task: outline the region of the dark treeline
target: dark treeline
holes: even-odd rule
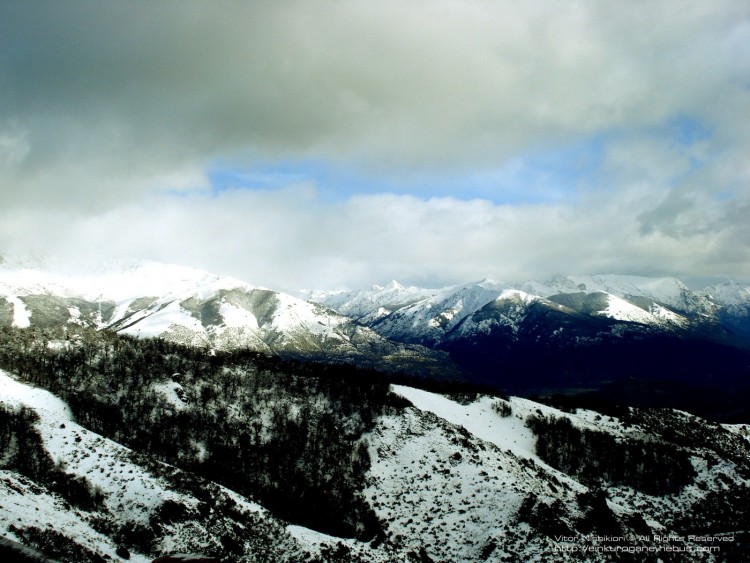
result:
[[[335,535],[371,539],[379,530],[378,520],[360,496],[370,461],[365,434],[377,417],[407,404],[389,392],[386,380],[378,373],[353,367],[292,362],[248,351],[210,353],[156,339],[140,339],[75,327],[52,329],[0,327],[0,366],[31,383],[47,389],[67,401],[79,423],[111,439],[197,473],[254,499],[286,520]]]
[[[569,419],[538,415],[531,417],[526,421],[537,437],[536,452],[545,461],[557,469],[580,480],[590,486],[625,485],[650,495],[662,495],[678,493],[683,487],[692,483],[696,473],[690,461],[689,452],[667,442],[655,440],[618,439],[608,434],[574,426]]]

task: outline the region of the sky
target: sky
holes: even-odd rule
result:
[[[750,2],[743,0],[526,0],[417,0],[191,1],[131,2],[6,0],[0,3],[0,255],[50,258],[75,263],[119,258],[155,260],[197,267],[276,289],[354,289],[391,281],[433,287],[488,278],[510,283],[562,274],[626,274],[701,279],[750,279]]]

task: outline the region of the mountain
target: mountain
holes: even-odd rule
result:
[[[750,409],[738,405],[750,396],[750,289],[730,281],[694,292],[677,279],[611,275],[555,277],[547,281],[526,282],[516,288],[490,280],[434,289],[401,286],[396,282],[357,292],[306,292],[306,300],[200,270],[149,262],[121,263],[103,265],[86,274],[63,274],[26,265],[6,263],[0,267],[0,326],[47,328],[80,326],[142,338],[155,337],[211,351],[250,350],[289,359],[356,365],[411,377],[468,382],[527,396],[594,392],[610,398],[618,391],[635,405],[656,405],[680,408],[721,420],[750,420]],[[692,397],[698,393],[711,399],[697,404]]]
[[[746,551],[750,521],[750,432],[746,425],[721,425],[675,410],[622,408],[610,411],[553,407],[522,398],[472,393],[446,395],[388,382],[364,371],[352,378],[351,368],[297,363],[246,351],[217,351],[212,356],[194,347],[71,326],[66,330],[5,327],[0,334],[0,442],[0,549],[32,549],[42,557],[69,562],[131,561],[146,562],[183,553],[216,561],[422,562],[662,560],[741,561]]]
[[[65,275],[29,268],[0,270],[0,325],[47,327],[77,325],[139,337],[155,337],[212,350],[247,349],[292,358],[374,366],[387,370],[432,375],[451,374],[450,361],[444,353],[408,344],[393,342],[364,326],[326,307],[240,281],[185,267],[146,262],[142,263],[112,263],[86,275]]]
[[[518,393],[564,393],[599,390],[616,383],[631,381],[642,392],[641,381],[673,382],[676,392],[661,405],[685,408],[690,403],[689,394],[709,390],[720,393],[711,404],[704,404],[700,414],[722,416],[723,406],[737,403],[730,398],[735,395],[750,396],[750,291],[739,284],[725,284],[694,292],[677,279],[605,275],[557,277],[545,282],[526,282],[516,289],[500,283],[486,281],[434,290],[403,289],[401,294],[395,284],[388,290],[318,296],[321,302],[343,312],[350,311],[350,304],[356,304],[356,317],[386,338],[448,352],[469,380]],[[652,405],[654,398],[646,393],[639,400]]]
[[[333,294],[319,296],[325,304],[366,324],[378,332],[395,340],[435,346],[440,341],[468,315],[476,311],[495,298],[504,286],[488,280],[481,282],[451,287],[440,290],[421,290],[413,287],[405,288],[394,282],[384,288],[376,287],[371,291],[355,293]]]
[[[708,410],[716,418],[747,420],[747,350],[743,346],[747,288],[729,283],[694,292],[676,280],[602,276],[561,278],[514,287],[488,280],[434,290],[391,284],[361,292],[307,294],[315,303],[198,270],[154,263],[118,263],[81,276],[7,264],[0,272],[0,555],[10,560],[98,563],[105,561],[323,562],[632,561],[740,561],[745,558],[750,526],[750,430],[746,424],[724,424],[663,406],[686,406],[694,413]],[[499,387],[546,394],[537,400],[499,393]],[[455,385],[453,361],[466,378],[487,388]],[[411,381],[393,372],[419,373]]]
[[[436,295],[440,290],[420,288],[412,286],[404,287],[395,280],[384,286],[374,285],[370,290],[362,291],[304,291],[303,296],[311,302],[324,303],[329,307],[364,324],[371,324],[387,316],[400,309]]]
[[[718,315],[724,325],[729,327],[746,341],[750,343],[750,286],[740,284],[732,281],[705,287],[699,294],[709,300],[720,304]]]
[[[587,315],[670,329],[685,328],[689,325],[707,321],[718,313],[722,305],[750,303],[750,292],[739,286],[706,289],[700,292],[693,292],[677,279],[606,275],[602,276],[557,276],[546,282],[525,282],[516,289],[504,284],[487,280],[439,289],[406,288],[395,282],[384,288],[376,286],[373,290],[356,292],[313,292],[308,296],[312,301],[319,302],[399,340],[437,344],[449,337],[459,323],[495,300],[501,301],[527,295],[526,301],[542,298],[561,304],[573,311]],[[724,297],[717,301],[714,294]]]

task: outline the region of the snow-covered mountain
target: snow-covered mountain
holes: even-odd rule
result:
[[[434,290],[423,290],[391,284],[388,289],[313,296],[339,312],[348,312],[354,304],[357,318],[388,339],[427,346],[449,352],[470,380],[518,392],[536,392],[542,389],[598,388],[604,384],[629,378],[678,382],[697,388],[748,389],[747,366],[750,362],[750,291],[737,284],[725,284],[694,292],[677,279],[610,275],[557,277],[545,282],[528,282],[513,288],[504,284],[486,281]]]
[[[349,294],[349,298],[342,301],[343,295],[335,294],[325,298],[324,303],[342,312],[349,311],[356,311],[355,315],[362,322],[395,340],[433,345],[439,342],[466,317],[496,298],[505,286],[489,280],[480,282],[451,287],[440,290],[422,290],[412,287],[406,288],[393,283],[384,288],[375,288],[371,291]]]
[[[558,275],[545,282],[535,281],[526,282],[521,285],[522,289],[545,297],[563,293],[585,293],[602,292],[624,297],[630,296],[639,297],[648,297],[668,305],[677,306],[681,305],[681,298],[684,293],[689,291],[686,285],[674,278],[652,278],[637,276],[609,275],[587,276],[562,276]]]
[[[412,286],[406,287],[394,280],[385,286],[374,285],[371,289],[360,291],[325,291],[321,290],[305,291],[301,294],[309,301],[323,303],[339,312],[364,324],[371,324],[385,317],[402,308],[432,297],[438,294],[441,290],[421,288]]]
[[[437,373],[450,363],[445,355],[413,345],[393,342],[370,329],[327,307],[230,278],[191,268],[157,263],[140,262],[131,264],[115,263],[100,267],[98,271],[82,275],[57,274],[38,269],[0,269],[0,322],[18,327],[45,327],[75,324],[140,337],[160,337],[174,342],[216,350],[250,349],[260,352],[300,358],[378,366],[387,370],[423,371]]]
[[[730,282],[694,292],[677,279],[610,275],[556,277],[544,282],[528,282],[515,287],[489,280],[436,289],[406,287],[395,282],[358,292],[307,292],[303,299],[200,270],[164,264],[139,262],[108,264],[86,274],[61,274],[17,264],[0,266],[0,326],[50,328],[76,325],[138,337],[154,337],[211,351],[249,350],[294,359],[353,365],[437,379],[462,379],[518,393],[593,388],[630,378],[676,382],[697,389],[750,390],[746,367],[750,362],[750,289]],[[686,407],[681,401],[669,405]]]
[[[531,281],[521,284],[515,289],[505,284],[485,280],[480,282],[437,289],[406,288],[394,281],[385,288],[376,287],[367,291],[331,293],[313,292],[308,296],[312,300],[321,303],[377,329],[383,335],[399,340],[435,345],[448,338],[461,322],[491,303],[520,299],[528,304],[543,298],[546,303],[556,302],[577,313],[670,330],[687,328],[691,323],[705,322],[714,317],[722,306],[741,303],[750,303],[750,292],[738,285],[717,286],[698,292],[691,291],[686,285],[674,278],[652,278],[616,275],[597,276],[557,276],[546,282]],[[464,328],[459,332],[466,334],[468,330]]]
[[[698,293],[713,301],[722,305],[746,305],[750,304],[750,286],[738,283],[734,281],[728,281],[708,286]]]

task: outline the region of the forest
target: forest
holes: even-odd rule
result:
[[[334,535],[369,540],[376,537],[380,529],[376,516],[362,500],[363,477],[369,466],[367,443],[363,437],[378,416],[409,404],[389,392],[388,382],[376,372],[349,366],[292,362],[248,351],[210,353],[156,339],[139,339],[78,327],[39,329],[0,328],[0,366],[24,380],[48,390],[67,401],[79,423],[108,438],[220,484],[264,505],[281,519]]]

